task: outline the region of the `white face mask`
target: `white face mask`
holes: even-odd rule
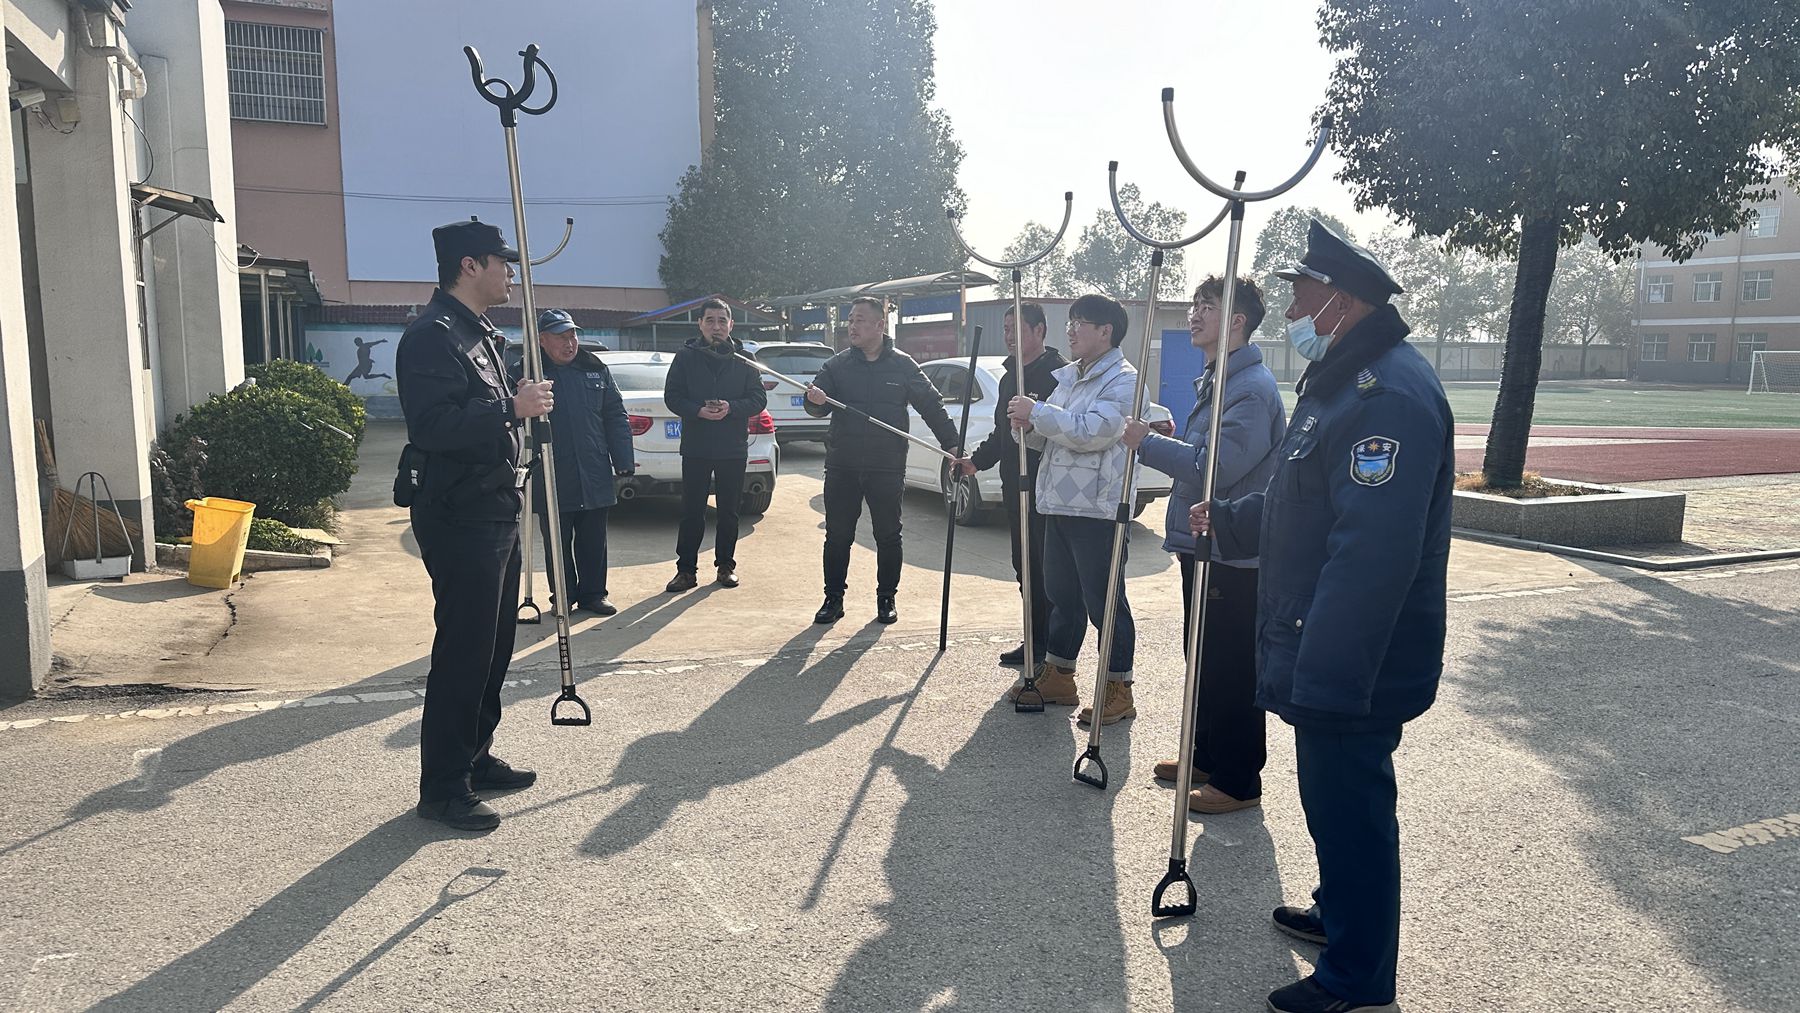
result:
[[[1325,356],[1335,335],[1318,333],[1315,324],[1316,313],[1288,322],[1286,326],[1287,340],[1302,357],[1310,361],[1317,361]],[[1317,312],[1321,314],[1332,305],[1336,297],[1335,292],[1325,305]]]

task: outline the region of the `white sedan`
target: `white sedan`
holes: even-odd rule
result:
[[[621,503],[642,496],[680,496],[682,485],[680,435],[683,422],[664,402],[663,391],[674,353],[652,352],[601,352],[598,357],[608,365],[620,392],[630,421],[636,467],[634,476],[618,479],[617,494]],[[775,439],[775,423],[765,410],[748,421],[749,451],[740,510],[744,515],[763,515],[771,505],[778,468],[778,450]]]
[[[762,384],[767,392],[769,410],[777,425],[777,440],[782,443],[810,440],[823,441],[830,428],[830,419],[812,417],[804,410],[804,389],[776,379],[765,373]],[[833,349],[819,342],[745,342],[750,355],[771,369],[804,383],[812,382],[821,365],[835,353]]]
[[[909,444],[905,482],[910,487],[940,492],[951,507],[958,525],[979,524],[987,512],[1002,506],[1001,468],[1017,469],[1016,458],[1010,458],[974,476],[960,479],[952,490],[946,460],[914,444]],[[1000,379],[1005,371],[1007,356],[981,356],[976,359],[974,394],[970,406],[966,448],[971,453],[992,432]],[[960,423],[963,402],[971,390],[967,359],[940,359],[921,364],[921,369],[941,394],[954,426]],[[1170,477],[1139,463],[1136,468],[1134,516],[1141,515],[1151,501],[1168,496],[1172,485]],[[1155,431],[1169,436],[1174,432],[1171,412],[1161,404],[1147,402],[1143,416]],[[915,410],[908,407],[910,433],[930,433]]]

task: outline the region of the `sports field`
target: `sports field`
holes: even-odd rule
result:
[[[1748,394],[1743,391],[1711,388],[1633,387],[1626,383],[1547,381],[1538,387],[1533,418],[1534,425],[1681,428],[1800,428],[1800,394]],[[1444,387],[1458,424],[1490,424],[1498,386],[1492,382],[1447,382]],[[1296,399],[1290,385],[1282,385],[1290,413]]]

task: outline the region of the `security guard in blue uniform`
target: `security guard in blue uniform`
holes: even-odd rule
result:
[[[1323,946],[1312,976],[1271,993],[1267,1009],[1281,1013],[1343,1013],[1394,1008],[1399,931],[1400,869],[1393,755],[1404,724],[1432,705],[1442,670],[1454,459],[1454,420],[1431,364],[1404,340],[1410,330],[1388,299],[1403,290],[1371,254],[1314,219],[1302,264],[1278,275],[1294,283],[1293,301],[1287,311],[1289,342],[1311,363],[1303,375],[1275,473],[1265,492],[1192,508],[1195,533],[1212,530],[1226,558],[1261,556],[1257,704],[1294,726],[1300,796],[1317,854],[1321,878],[1311,908],[1284,907],[1273,912],[1277,929]]]
[[[440,285],[419,317],[405,331],[397,348],[397,384],[409,436],[395,488],[397,504],[410,506],[411,526],[433,586],[436,624],[422,722],[418,815],[464,830],[490,830],[499,824],[499,815],[473,792],[522,788],[535,782],[535,773],[512,767],[491,753],[492,738],[501,716],[500,691],[513,650],[521,559],[519,521],[525,471],[519,467],[523,419],[546,415],[553,406],[550,381],[514,383],[502,359],[504,336],[483,314],[510,298],[512,266],[520,258],[492,225],[467,220],[433,230]]]

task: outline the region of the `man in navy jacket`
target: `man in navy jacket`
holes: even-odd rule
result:
[[[1212,531],[1225,558],[1261,554],[1257,704],[1294,726],[1299,790],[1321,873],[1312,908],[1277,908],[1276,927],[1323,946],[1312,976],[1271,993],[1268,1008],[1279,1013],[1346,1013],[1394,1008],[1399,933],[1400,863],[1393,756],[1405,724],[1433,704],[1442,670],[1454,462],[1454,421],[1432,365],[1404,340],[1410,330],[1388,299],[1403,290],[1371,254],[1314,220],[1302,264],[1278,275],[1294,283],[1293,301],[1287,311],[1289,342],[1312,363],[1303,375],[1275,473],[1264,493],[1193,507],[1195,533]]]

